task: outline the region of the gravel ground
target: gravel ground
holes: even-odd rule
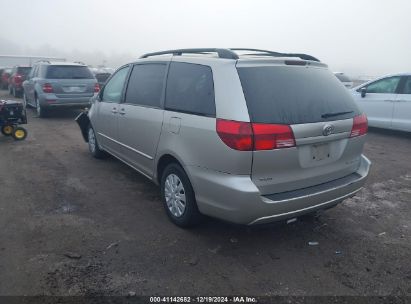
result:
[[[210,219],[195,229],[185,230],[176,227],[168,221],[160,201],[158,188],[136,172],[115,159],[97,160],[91,157],[74,121],[75,111],[55,112],[53,118],[37,119],[33,110],[29,110],[28,138],[21,143],[0,135],[0,295],[127,295],[131,290],[138,295],[286,295],[300,296],[323,295],[406,295],[411,296],[411,156],[411,135],[370,129],[365,152],[374,164],[366,186],[357,196],[314,218],[306,218],[291,224],[280,223],[254,227],[237,226]],[[319,243],[315,246],[308,246],[310,241]]]

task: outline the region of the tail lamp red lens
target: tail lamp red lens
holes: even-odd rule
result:
[[[252,131],[251,124],[246,122],[231,121],[229,120],[217,119],[217,124],[216,126],[217,132],[222,141],[228,146],[233,149],[243,151],[251,151],[253,147],[253,135]]]
[[[353,124],[350,137],[355,137],[359,136],[364,135],[368,132],[368,123],[367,118],[365,114],[360,115],[356,116],[353,119]]]
[[[44,93],[53,93],[53,88],[51,84],[49,83],[45,83],[42,88]]]
[[[100,92],[100,87],[98,83],[97,82],[94,86],[94,93],[96,93]]]
[[[295,139],[291,128],[289,125],[269,124],[257,123],[241,122],[221,119],[217,119],[217,127],[216,125],[217,132],[222,141],[228,146],[233,149],[243,151],[250,151],[269,150],[293,147],[295,146]]]

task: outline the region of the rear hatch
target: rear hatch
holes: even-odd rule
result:
[[[283,140],[279,139],[276,148],[264,148],[264,140],[261,145],[262,149],[254,148],[252,170],[252,179],[263,195],[296,190],[328,182],[351,174],[357,170],[359,165],[364,142],[364,136],[352,136],[353,121],[361,122],[364,118],[349,93],[335,76],[323,64],[319,63],[300,61],[283,61],[279,63],[258,63],[240,62],[236,65],[246,100],[251,122],[255,133],[257,129],[264,130],[289,130],[289,134],[285,133]],[[264,134],[267,141],[271,140],[270,135]]]
[[[51,84],[54,92],[58,98],[63,98],[89,97],[93,96],[96,82],[97,82],[93,75],[87,66],[75,65],[50,65],[47,69],[46,76],[47,82]]]

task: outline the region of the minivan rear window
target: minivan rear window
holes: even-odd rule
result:
[[[332,72],[325,68],[292,66],[261,66],[259,67],[237,67],[242,86],[249,112],[252,122],[265,123],[288,124],[297,124],[346,119],[351,118],[359,114],[360,112],[349,92],[333,74]]]
[[[93,79],[94,77],[88,67],[84,66],[77,66],[63,65],[59,66],[55,65],[51,65],[53,66],[48,66],[46,76],[46,78],[51,79]]]

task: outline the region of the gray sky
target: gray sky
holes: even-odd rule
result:
[[[344,71],[353,75],[377,75],[411,70],[411,0],[381,0],[327,0],[241,1],[213,0],[207,1],[151,0],[147,1],[127,0],[22,0],[16,1],[0,0],[3,29],[0,33],[0,54],[7,52],[44,54],[50,56],[54,53],[64,54],[70,59],[87,60],[92,64],[100,63],[105,58],[109,64],[115,65],[132,60],[144,52],[187,47],[244,47],[268,49],[283,52],[303,52],[311,54],[329,64],[333,70]]]

